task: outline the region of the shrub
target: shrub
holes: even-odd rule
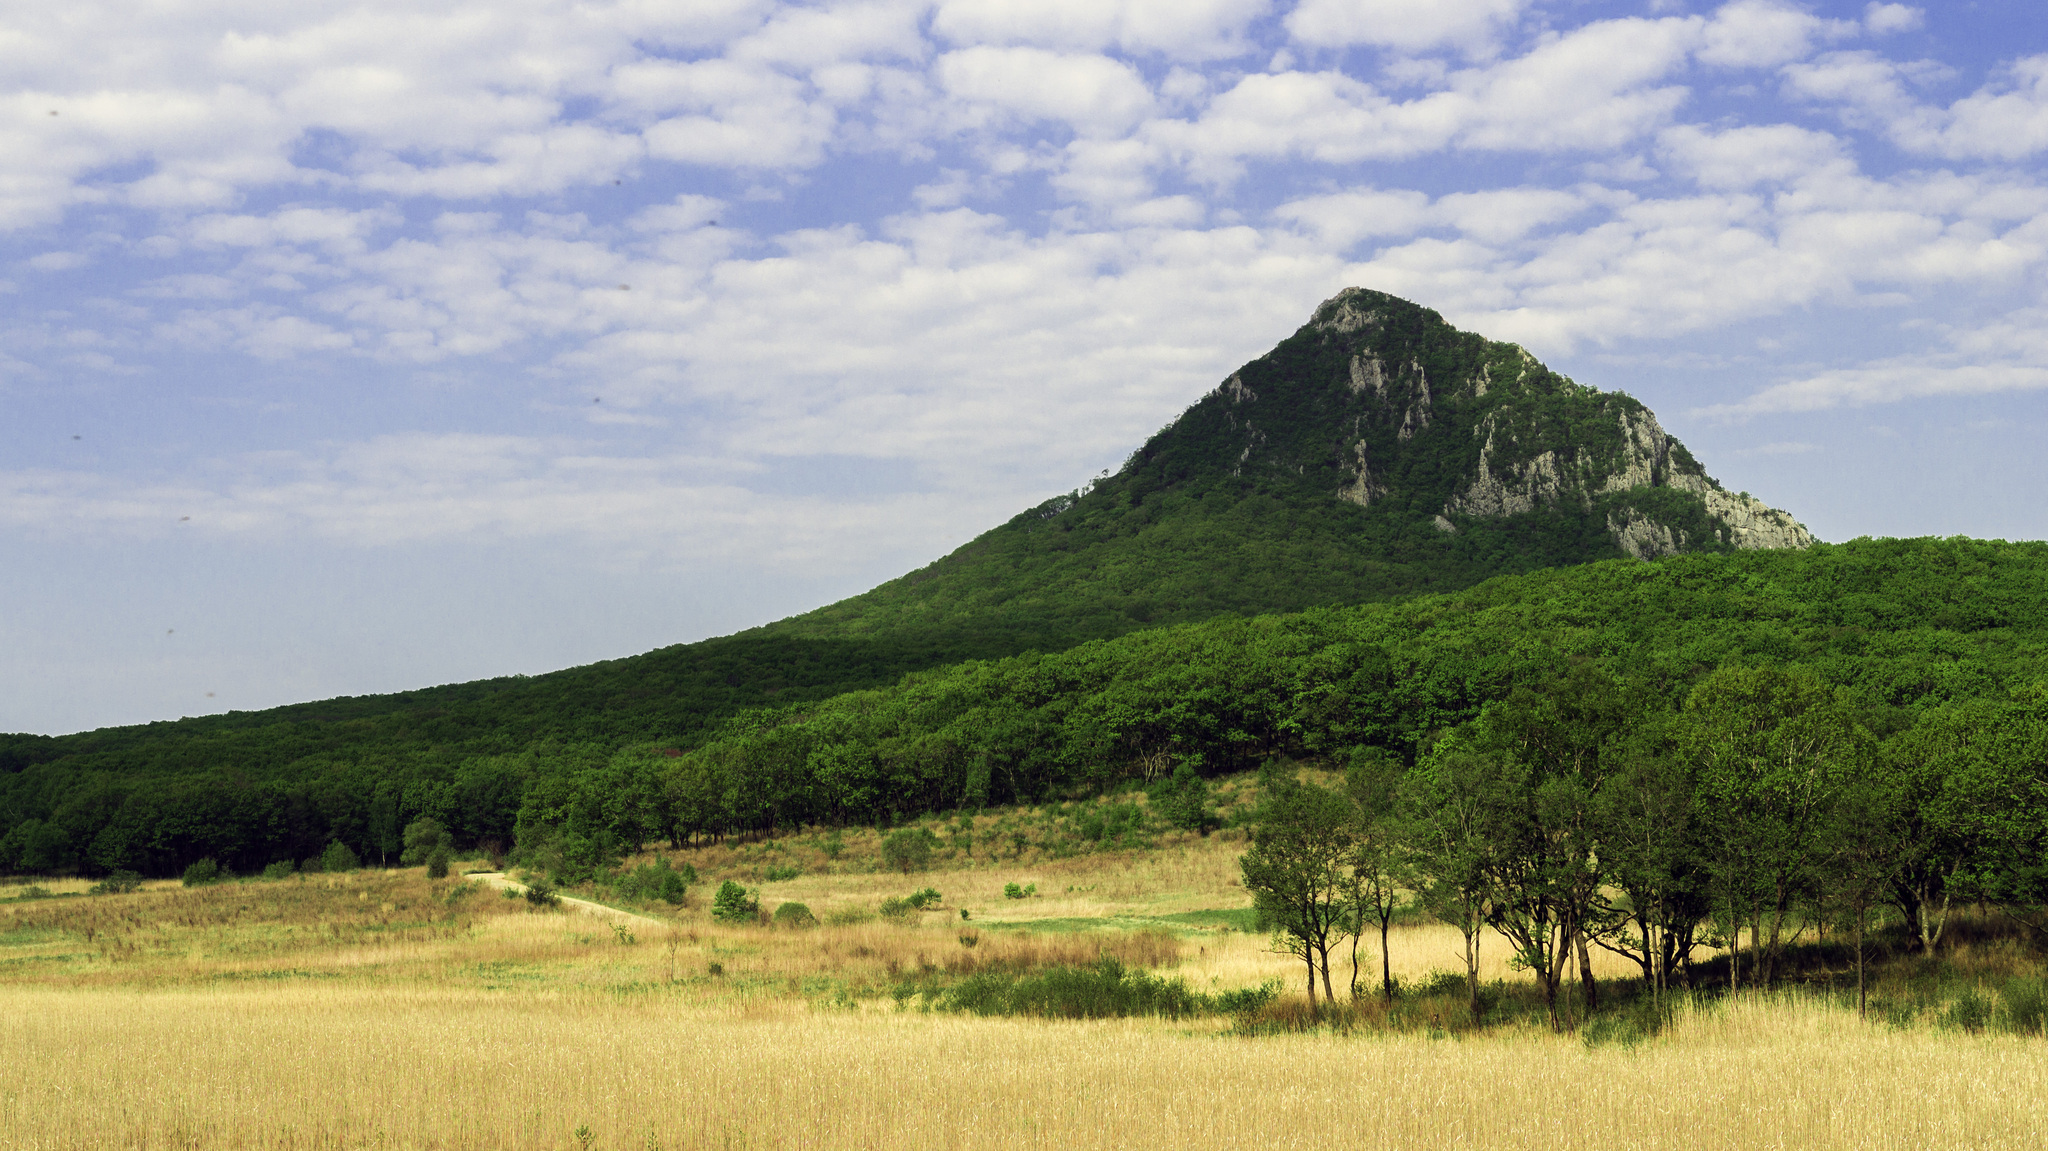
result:
[[[402,834],[403,848],[399,862],[406,867],[429,863],[436,852],[452,850],[452,838],[444,826],[437,820],[429,816],[422,816],[407,825]]]
[[[289,877],[294,874],[296,867],[290,860],[274,862],[266,866],[261,874],[264,880],[280,880]]]
[[[183,885],[189,887],[201,886],[215,882],[228,876],[215,860],[209,857],[195,862],[184,871],[182,878]]]
[[[837,829],[833,829],[827,836],[821,844],[820,849],[829,859],[837,860],[844,850],[843,834]]]
[[[928,830],[920,827],[900,829],[889,834],[882,842],[882,853],[886,864],[905,873],[926,870],[929,866],[937,838]]]
[[[802,875],[802,868],[794,863],[785,865],[771,865],[764,870],[764,879],[769,882],[778,882],[790,880],[797,878]]]
[[[917,909],[922,910],[939,905],[942,901],[942,895],[935,889],[928,887],[913,894],[906,899],[909,904]]]
[[[560,897],[554,887],[544,880],[536,878],[528,884],[524,896],[527,902],[536,907],[553,907],[559,905]]]
[[[116,870],[101,880],[90,889],[90,894],[117,894],[134,892],[140,888],[141,878],[139,874],[130,870]]]
[[[1991,1018],[1993,1009],[1992,1000],[1973,989],[1947,1007],[1942,1016],[1943,1024],[1972,1034],[1981,1033]]]
[[[360,861],[353,849],[343,842],[337,840],[330,843],[323,851],[317,861],[318,866],[308,866],[305,870],[335,873],[343,873],[355,871],[360,867]]]
[[[1017,900],[1025,899],[1035,894],[1035,884],[1021,886],[1016,883],[1012,882],[1006,884],[1003,890],[1005,898]]]
[[[827,911],[824,921],[827,925],[838,927],[843,926],[852,926],[867,922],[874,918],[874,913],[861,906],[849,906]]]
[[[888,897],[883,900],[879,908],[879,912],[883,917],[891,919],[903,919],[919,909],[907,899],[895,897]]]
[[[1103,956],[1091,967],[1056,967],[1025,975],[1003,972],[987,972],[968,977],[939,995],[937,1006],[979,1015],[1026,1015],[1055,1018],[1109,1018],[1149,1014],[1173,1018],[1242,1010],[1244,1000],[1263,996],[1262,1003],[1278,992],[1276,986],[1212,997],[1190,989],[1183,979],[1165,979],[1140,971],[1130,971],[1114,956]]]
[[[738,883],[727,879],[714,896],[711,912],[714,919],[727,923],[742,923],[755,921],[759,914],[758,899],[752,896]]]
[[[2022,1034],[2040,1035],[2048,1034],[2048,984],[2040,979],[2013,978],[2001,990],[2005,1024],[2009,1030]]]
[[[1169,825],[1183,830],[1207,833],[1217,822],[1210,810],[1210,795],[1208,785],[1199,775],[1191,762],[1183,761],[1175,770],[1170,778],[1154,786],[1151,792],[1151,808]]]
[[[40,885],[29,885],[21,890],[18,895],[18,899],[27,900],[45,899],[53,897],[53,893],[48,889]]]
[[[436,847],[428,856],[426,862],[427,876],[431,879],[438,879],[447,877],[450,869],[451,854],[447,846]]]
[[[784,902],[774,911],[773,920],[778,927],[807,928],[818,926],[818,920],[807,906],[798,902]]]
[[[643,864],[617,878],[615,888],[621,896],[631,899],[659,900],[675,906],[685,902],[689,883],[696,879],[694,868],[687,864],[680,870],[673,867],[665,857],[658,857],[653,864]]]

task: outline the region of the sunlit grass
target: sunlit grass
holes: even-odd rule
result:
[[[532,904],[460,878],[432,881],[416,868],[91,896],[49,883],[53,896],[0,905],[0,1147],[574,1147],[584,1126],[594,1147],[924,1146],[1331,1145],[1366,1139],[1391,1147],[2020,1147],[2047,1121],[2048,1041],[1957,1029],[1898,964],[1873,981],[1885,1009],[1868,1022],[1818,991],[1679,1006],[1668,1028],[1602,1046],[1550,1030],[1526,1002],[1482,1031],[1466,1031],[1455,996],[1359,1007],[1351,1027],[1245,1036],[1234,1017],[1096,1022],[983,1019],[928,1012],[904,987],[984,971],[1087,964],[1106,954],[1211,993],[1280,979],[1298,1001],[1301,966],[1258,933],[1162,919],[1182,912],[1244,908],[1235,837],[1167,836],[1153,849],[995,862],[959,855],[915,874],[877,870],[858,855],[875,833],[842,833],[838,861],[800,836],[773,850],[743,842],[684,854],[702,878],[684,907],[642,906],[655,921],[626,922]],[[756,885],[765,909],[792,898],[841,923],[800,930],[718,924],[707,915],[708,889],[769,857],[795,858],[797,876]],[[1392,968],[1406,986],[1462,967],[1459,934],[1438,924],[1402,924],[1390,936]],[[2040,964],[2008,937],[1973,938],[1961,927],[1944,977],[1985,988]],[[880,900],[931,886],[944,903],[898,920],[873,914]],[[1497,937],[1487,937],[1481,977],[1527,989]],[[1377,987],[1377,940],[1360,948],[1362,982]],[[1635,974],[1619,956],[1596,954],[1605,979]],[[1283,999],[1271,1020],[1304,1022],[1304,1004]],[[1008,882],[1036,885],[1034,898],[1005,899]]]

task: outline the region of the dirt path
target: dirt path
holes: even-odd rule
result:
[[[564,895],[558,897],[561,905],[583,913],[614,921],[650,928],[665,928],[670,925],[665,921],[616,909],[590,901]],[[501,872],[469,874],[466,879],[483,883],[487,886],[523,894],[528,888]]]

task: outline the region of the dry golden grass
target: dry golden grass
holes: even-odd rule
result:
[[[2038,1040],[1884,1032],[1837,1011],[1794,1003],[1746,1004],[1682,1019],[1662,1037],[1633,1050],[1598,1049],[1536,1031],[1462,1042],[1401,1036],[1238,1039],[1151,1022],[1043,1023],[811,1008],[785,999],[747,997],[716,1006],[665,996],[551,992],[527,995],[427,988],[305,986],[70,992],[50,988],[0,987],[0,1148],[186,1147],[225,1148],[573,1148],[587,1126],[591,1148],[802,1147],[1330,1147],[1901,1148],[2026,1147],[2048,1128],[2048,1049]]]
[[[982,1019],[899,1010],[888,990],[908,976],[1086,963],[1103,954],[1176,973],[1202,991],[1298,979],[1300,967],[1257,934],[1163,924],[1157,916],[1246,905],[1234,868],[1241,842],[1187,836],[1149,852],[999,862],[957,857],[916,876],[874,871],[856,859],[854,834],[837,862],[812,847],[735,844],[689,856],[710,883],[780,854],[817,866],[764,888],[763,906],[794,898],[829,916],[932,885],[946,905],[921,915],[799,930],[713,924],[702,889],[657,925],[540,909],[463,880],[428,881],[420,869],[0,903],[0,1147],[578,1147],[573,1131],[587,1125],[592,1148],[701,1147],[1326,1146],[1368,1141],[1390,1147],[1999,1147],[2027,1145],[2048,1119],[2048,1042],[1864,1024],[1833,1006],[1791,996],[1690,1012],[1639,1047],[1594,1049],[1529,1023],[1455,1039],[1383,1030],[1242,1038],[1225,1019],[1076,1023]],[[1448,927],[1404,926],[1392,934],[1394,970],[1407,981],[1460,966],[1460,939]],[[2008,938],[1959,947],[1956,970],[2011,971]],[[1485,977],[1514,979],[1499,939],[1487,938]],[[1036,883],[1038,898],[1005,900],[1005,882]],[[1630,965],[1603,955],[1603,974],[1630,975]],[[1377,951],[1366,947],[1364,979],[1377,979]]]

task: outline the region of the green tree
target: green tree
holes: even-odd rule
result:
[[[1739,927],[1746,913],[1750,932],[1752,985],[1773,984],[1793,917],[1818,882],[1816,838],[1834,790],[1869,762],[1872,742],[1832,690],[1809,669],[1727,664],[1706,677],[1688,696],[1682,718],[1682,747],[1695,767],[1697,785],[1716,822],[1707,835],[1714,848],[1713,863],[1731,924]],[[1731,982],[1739,966],[1731,954]]]
[[[927,828],[900,828],[886,836],[882,843],[882,853],[886,863],[904,873],[928,870],[937,838]]]
[[[1345,932],[1351,937],[1351,992],[1355,999],[1359,992],[1357,947],[1368,921],[1378,929],[1382,962],[1382,996],[1389,1005],[1395,996],[1387,944],[1391,922],[1399,907],[1400,890],[1414,882],[1408,829],[1400,821],[1399,801],[1406,770],[1397,758],[1379,748],[1359,748],[1353,754],[1346,773],[1345,789],[1355,808],[1355,839],[1348,858],[1344,897],[1350,919]]]
[[[1356,819],[1354,808],[1344,796],[1314,784],[1301,782],[1283,770],[1270,768],[1261,774],[1261,798],[1252,833],[1252,845],[1239,860],[1244,885],[1253,895],[1260,926],[1274,929],[1281,948],[1305,961],[1311,1013],[1316,1014],[1316,975],[1320,969],[1325,999],[1334,999],[1328,967],[1331,938],[1342,931],[1346,865],[1355,843]]]
[[[452,848],[452,839],[447,830],[439,821],[430,816],[423,816],[414,820],[404,828],[402,839],[403,848],[399,862],[405,866],[417,866],[425,863],[438,851],[445,851]]]
[[[1197,771],[1194,763],[1184,759],[1175,769],[1171,777],[1154,789],[1151,807],[1169,825],[1183,830],[1207,833],[1214,817],[1209,809],[1209,787]]]
[[[736,882],[729,880],[723,882],[714,896],[711,913],[714,918],[725,923],[752,923],[758,918],[759,908],[758,899]]]
[[[1470,1018],[1477,1024],[1482,1014],[1478,972],[1483,931],[1489,921],[1489,877],[1496,848],[1491,838],[1493,763],[1485,757],[1453,747],[1436,749],[1406,778],[1402,798],[1407,846],[1424,907],[1435,919],[1455,926],[1462,936]]]

